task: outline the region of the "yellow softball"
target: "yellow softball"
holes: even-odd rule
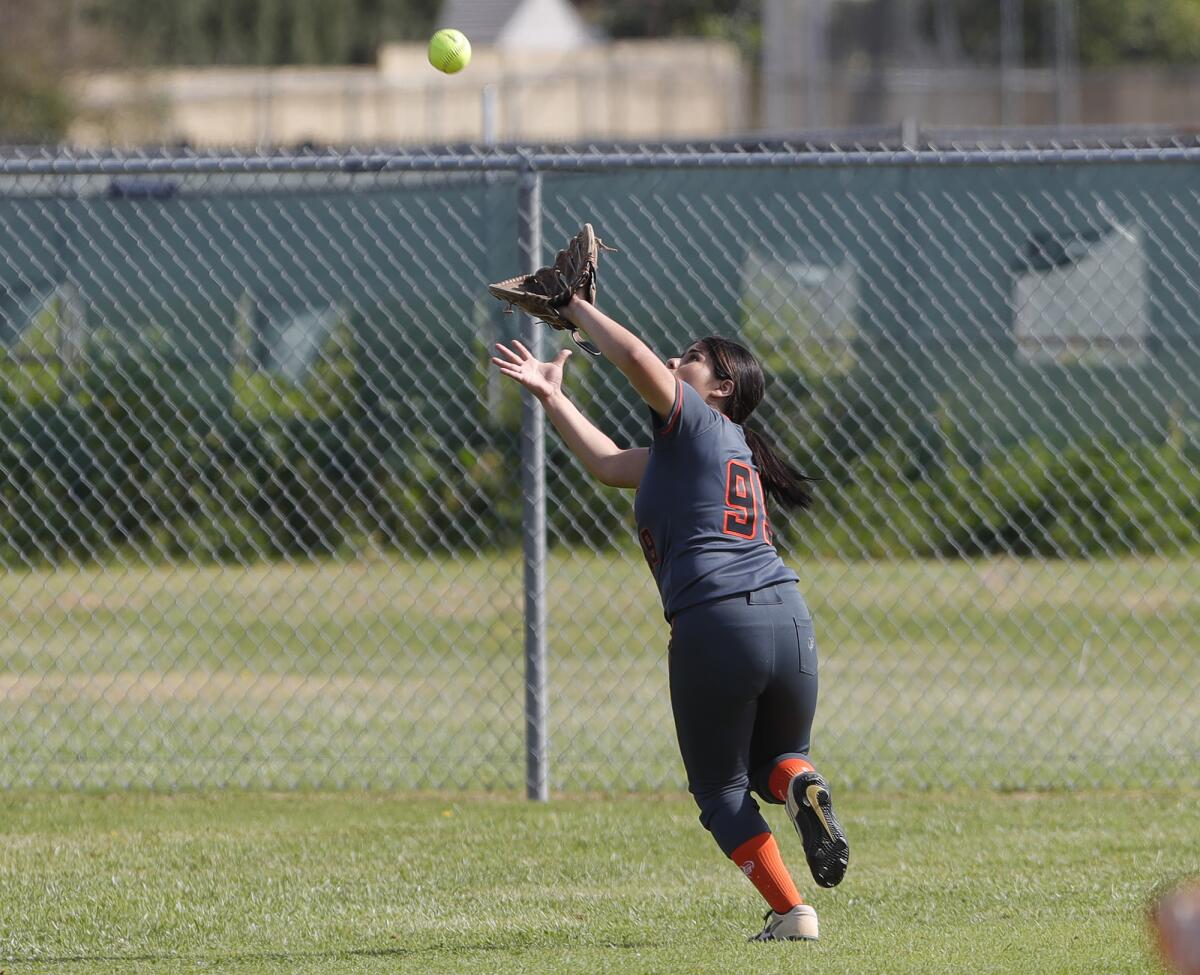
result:
[[[471,44],[463,33],[455,29],[445,28],[437,31],[430,39],[428,53],[429,62],[437,69],[448,74],[457,73],[467,66],[471,57]]]

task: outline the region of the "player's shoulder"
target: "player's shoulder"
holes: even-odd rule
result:
[[[730,422],[722,413],[713,407],[702,397],[700,393],[686,382],[680,381],[680,403],[681,425],[686,433],[694,437]]]

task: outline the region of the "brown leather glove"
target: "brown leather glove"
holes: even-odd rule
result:
[[[593,304],[596,298],[598,257],[601,250],[615,251],[595,236],[592,225],[588,222],[558,253],[552,266],[543,267],[528,275],[522,275],[489,285],[489,294],[507,303],[506,313],[515,306],[556,329],[570,331],[575,342],[585,351],[594,356],[600,355],[599,349],[581,337],[578,328],[559,312],[576,295]]]

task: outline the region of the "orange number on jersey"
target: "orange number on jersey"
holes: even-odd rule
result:
[[[746,463],[738,460],[730,460],[727,466],[726,499],[723,527],[723,533],[750,540],[754,538],[757,532],[760,514],[758,493],[755,489],[756,472]]]
[[[772,531],[766,509],[764,493],[759,473],[742,461],[732,460],[727,464],[726,505],[723,528],[724,533],[749,540],[755,537],[760,521],[762,528],[762,540],[769,545],[774,544]]]

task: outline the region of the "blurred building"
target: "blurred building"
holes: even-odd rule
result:
[[[472,63],[458,75],[444,75],[429,66],[424,44],[396,44],[382,47],[374,68],[189,68],[97,74],[80,78],[74,85],[79,114],[68,135],[79,145],[188,143],[197,146],[265,146],[303,143],[349,145],[621,139],[710,138],[748,129],[747,75],[736,47],[727,42],[683,39],[596,43],[565,25],[562,32],[574,40],[553,50],[519,47],[520,10],[496,35],[510,38],[503,46],[474,43]],[[516,8],[540,8],[544,0],[526,0]]]
[[[961,6],[945,0],[892,0],[885,4],[853,0],[763,0],[762,129],[778,133],[830,128],[899,124],[907,119],[926,126],[1073,126],[1077,125],[1200,126],[1200,69],[1190,66],[1123,65],[1101,68],[1080,68],[1076,0],[1054,0],[1043,7],[1047,13],[1037,51],[1026,51],[1022,22],[1023,0],[1003,0],[981,7],[992,53],[985,61],[968,53],[960,21]]]
[[[568,0],[446,0],[441,9],[438,26],[460,29],[475,45],[514,50],[530,50],[545,49],[561,51],[571,50],[603,40],[603,36],[587,24]]]
[[[111,73],[81,78],[75,86],[80,115],[70,131],[71,141],[82,145],[169,143],[212,146],[432,144],[436,143],[711,138],[749,129],[747,75],[734,44],[693,39],[611,42],[584,21],[569,0],[445,0],[436,25],[461,29],[472,42],[473,58],[466,70],[448,77],[429,66],[424,43],[383,45],[374,67],[184,68]]]
[[[80,146],[171,144],[238,148],[307,143],[357,146],[461,143],[711,139],[889,126],[907,128],[1027,126],[1117,126],[1190,128],[1200,126],[1200,67],[1142,65],[1079,68],[1075,0],[1048,0],[1036,50],[1026,50],[1020,14],[1028,0],[1004,0],[974,8],[976,38],[966,44],[959,19],[964,5],[937,0],[762,0],[762,70],[744,62],[733,42],[684,38],[611,42],[583,20],[569,0],[445,0],[437,24],[462,29],[473,42],[473,61],[460,75],[444,76],[428,65],[424,44],[385,44],[372,67],[182,68],[82,75],[73,83],[76,116],[67,138]],[[990,33],[980,45],[979,24]]]
[[[981,64],[964,54],[955,7],[946,3],[925,4],[919,0],[897,0],[883,5],[854,0],[763,0],[764,45],[763,96],[765,128],[782,131],[853,125],[894,124],[908,117],[933,125],[1072,124],[1078,122],[1078,69],[1074,52],[1074,22],[1065,3],[1059,5],[1065,13],[1056,20],[1056,51],[1061,55],[1053,68],[1025,69],[1019,20],[1021,0],[1001,0],[993,5],[1000,57],[998,64]]]

